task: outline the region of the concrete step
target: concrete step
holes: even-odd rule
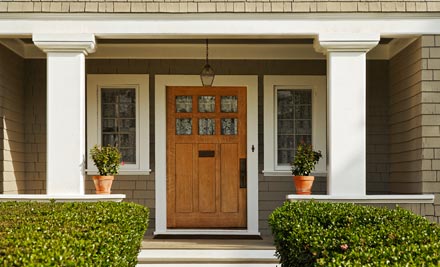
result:
[[[183,267],[199,267],[203,266],[216,267],[231,267],[235,266],[240,267],[248,267],[252,266],[263,267],[275,267],[279,265],[278,259],[274,255],[276,250],[266,250],[244,249],[240,250],[222,249],[142,249],[138,257],[138,267],[170,266]]]

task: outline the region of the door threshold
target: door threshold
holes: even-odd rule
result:
[[[243,239],[247,238],[250,239],[254,239],[261,238],[261,234],[257,231],[256,232],[245,230],[218,229],[168,229],[164,231],[158,231],[154,232],[154,238],[160,239],[161,238],[166,239],[164,238],[170,239],[174,238],[175,239],[191,239],[195,238],[200,239],[232,239],[234,238],[239,239]]]
[[[205,239],[234,240],[262,240],[263,238],[259,235],[223,235],[201,234],[192,235],[184,234],[158,234],[153,236],[153,239]]]

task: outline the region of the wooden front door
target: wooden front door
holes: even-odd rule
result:
[[[246,97],[246,87],[167,87],[167,228],[246,228]]]

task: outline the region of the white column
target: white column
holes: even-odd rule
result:
[[[85,164],[86,160],[85,143],[85,54],[95,51],[95,39],[93,34],[71,34],[67,35],[53,34],[35,34],[33,38],[34,43],[47,54],[47,175],[46,179],[48,195],[84,195]]]
[[[328,194],[334,196],[366,196],[366,53],[372,48],[377,45],[380,38],[379,34],[320,34],[317,44],[327,56],[327,103],[328,151],[329,155],[328,166]]]

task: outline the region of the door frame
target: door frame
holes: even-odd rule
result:
[[[166,86],[201,86],[200,76],[196,75],[156,75],[155,78],[155,151],[155,210],[156,214],[155,223],[155,235],[164,234],[186,234],[190,235],[203,234],[207,234],[214,235],[218,234],[231,235],[259,235],[258,226],[258,75],[216,75],[213,86],[243,86],[247,88],[247,185],[247,230],[189,229],[167,229],[167,223],[166,170],[166,101]],[[254,151],[252,152],[252,145],[254,145]]]

